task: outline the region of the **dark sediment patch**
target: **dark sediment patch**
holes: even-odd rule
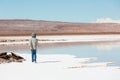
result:
[[[7,52],[3,52],[1,53],[0,54],[0,65],[1,63],[5,63],[18,62],[22,62],[26,60],[24,58],[20,56],[15,54],[16,53],[11,52],[11,54],[7,54]]]

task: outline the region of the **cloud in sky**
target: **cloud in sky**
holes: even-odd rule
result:
[[[120,20],[114,20],[110,18],[100,18],[95,21],[97,23],[120,23]]]

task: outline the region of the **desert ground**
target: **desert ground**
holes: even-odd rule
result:
[[[39,35],[73,35],[90,34],[119,34],[120,32],[120,24],[118,23],[94,23],[96,22],[92,23],[78,23],[68,22],[52,21],[36,20],[28,20],[18,19],[2,20],[1,18],[0,23],[0,36],[25,36],[25,35],[29,36],[32,32],[36,32]]]

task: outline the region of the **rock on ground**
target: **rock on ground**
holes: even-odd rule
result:
[[[7,54],[7,52],[4,52],[0,53],[0,64],[3,63],[18,62],[22,62],[26,60],[22,57],[12,52],[10,53],[12,54]]]

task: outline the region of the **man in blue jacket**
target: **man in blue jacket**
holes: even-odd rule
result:
[[[38,39],[36,39],[36,33],[33,32],[32,34],[32,38],[30,40],[30,45],[32,56],[32,62],[36,62],[34,63],[38,62],[36,60],[37,57],[36,52],[38,44]]]

